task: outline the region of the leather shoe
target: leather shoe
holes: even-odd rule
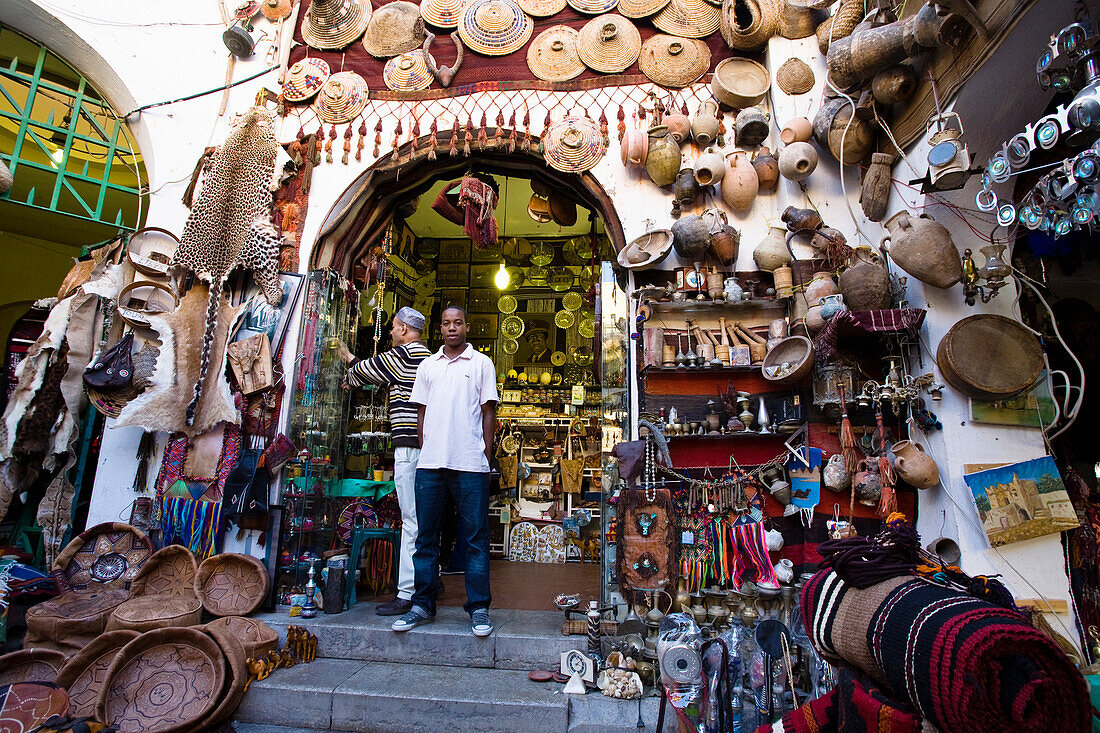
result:
[[[385,603],[379,604],[376,608],[376,614],[380,616],[395,616],[402,615],[410,611],[413,605],[411,600],[402,599],[396,596],[395,598]]]

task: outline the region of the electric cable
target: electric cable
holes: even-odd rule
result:
[[[253,80],[278,69],[278,66],[271,66],[249,76],[233,82],[205,91],[196,93],[175,99],[144,105],[128,112],[124,117],[126,120],[136,113],[154,108],[191,100],[196,98],[223,91],[228,89]]]

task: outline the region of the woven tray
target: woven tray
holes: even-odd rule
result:
[[[61,652],[50,649],[35,648],[37,649],[25,649],[0,656],[0,684],[9,684],[25,682],[44,682],[53,683],[59,669],[65,664],[66,656]],[[3,721],[0,721],[0,730],[4,730]]]
[[[222,650],[227,662],[225,686],[221,694],[219,704],[202,722],[200,730],[213,730],[217,725],[230,717],[236,709],[244,695],[245,687],[249,677],[249,671],[246,664],[248,655],[242,642],[225,626],[214,625],[206,630],[215,640]]]
[[[131,585],[131,590],[135,596],[158,594],[189,595],[194,594],[194,582],[198,567],[193,553],[188,549],[180,545],[168,545],[152,555],[135,577]]]
[[[269,580],[267,570],[261,561],[249,555],[234,553],[224,553],[205,559],[199,567],[195,581],[195,590],[207,611],[218,616],[243,616],[254,612],[261,604],[267,592]]]
[[[241,616],[227,616],[207,623],[203,628],[209,633],[217,635],[222,630],[226,630],[243,644],[247,658],[258,659],[277,649],[279,642],[279,634],[264,622]]]
[[[120,650],[108,670],[105,683],[97,702],[97,719],[119,727],[120,733],[135,733],[153,731],[160,733],[183,733],[194,729],[219,704],[226,677],[226,661],[221,649],[211,637],[194,628],[170,628],[147,632],[130,642]]]
[[[106,630],[111,631],[123,629],[143,632],[172,627],[184,627],[197,625],[201,621],[202,603],[192,591],[187,595],[163,594],[153,594],[136,597],[119,606],[111,615],[106,625]]]
[[[1034,384],[1043,367],[1042,349],[1034,335],[1017,321],[996,314],[980,314],[961,319],[945,334],[937,349],[937,363],[944,378],[955,389],[972,398],[988,400],[1002,400],[1018,394]]]
[[[97,700],[104,683],[107,670],[120,649],[139,635],[137,631],[117,630],[101,635],[67,661],[56,676],[56,684],[68,690],[70,703],[69,714],[74,717],[94,716]]]
[[[27,632],[24,641],[24,646],[30,648],[49,648],[70,655],[82,649],[104,631],[109,617],[117,607],[131,598],[131,591],[115,588],[92,590],[70,591],[58,597],[33,606],[26,613]]]

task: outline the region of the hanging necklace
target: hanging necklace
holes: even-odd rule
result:
[[[655,502],[657,493],[655,459],[655,450],[654,441],[651,436],[647,436],[645,450],[645,495],[647,502],[651,504]]]

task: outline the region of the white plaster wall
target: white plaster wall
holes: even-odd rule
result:
[[[220,19],[214,3],[172,4],[125,0],[106,5],[88,0],[8,0],[0,5],[0,20],[50,44],[96,82],[120,111],[217,87],[225,78],[227,53],[220,40]],[[1006,584],[1019,597],[1070,598],[1057,534],[993,551],[989,548],[961,474],[964,463],[1024,460],[1045,454],[1041,436],[1034,430],[969,425],[967,401],[948,388],[942,402],[931,405],[945,426],[942,433],[913,437],[928,446],[940,465],[943,487],[921,492],[919,530],[926,541],[941,535],[957,538],[963,552],[963,567],[969,573],[1003,573]],[[961,94],[958,107],[967,125],[967,137],[979,162],[1016,126],[1037,115],[1046,102],[1033,82],[1032,68],[1040,40],[1063,25],[1072,8],[1057,0],[1043,0]],[[179,199],[202,148],[223,138],[228,117],[218,117],[221,93],[150,110],[130,120],[140,142],[151,177],[149,224],[179,232],[187,214]],[[729,215],[730,223],[743,232],[737,269],[752,270],[751,250],[787,205],[816,206],[827,223],[841,230],[852,244],[863,241],[877,246],[884,230],[863,218],[858,203],[858,170],[846,168],[847,206],[835,161],[824,154],[818,169],[802,187],[782,179],[777,193],[759,197],[750,213]],[[642,172],[622,169],[615,128],[620,95],[607,107],[612,147],[593,172],[615,203],[628,242],[651,227],[670,226],[671,195],[656,188]],[[88,522],[114,520],[129,506],[139,429],[108,429],[104,437]],[[342,138],[334,142],[336,163],[318,166],[314,174],[300,260],[305,268],[311,244],[334,206],[371,163],[376,116],[371,118],[363,162],[340,165]],[[933,352],[943,334],[960,318],[979,312],[1012,313],[1013,294],[1008,287],[991,304],[968,309],[963,303],[960,285],[946,292],[924,287],[910,277],[909,304],[929,310],[922,338]],[[824,64],[813,37],[799,41],[774,38],[768,48],[768,67],[774,69],[790,56],[802,57],[814,68],[818,82],[812,92],[792,99],[773,89],[767,104],[778,124],[795,115],[814,117],[824,79]],[[231,90],[228,113],[244,110],[261,87],[278,90],[273,73]],[[951,231],[960,250],[981,245],[961,221],[940,207],[927,209]],[[924,172],[922,142],[909,152],[917,175],[901,162],[894,176],[905,181]],[[263,41],[253,60],[236,62],[235,80],[263,70]],[[439,129],[448,129],[453,118],[442,101],[421,116],[421,129],[426,135],[431,113],[440,115]],[[925,202],[911,193],[891,200],[891,213],[908,206],[916,213]],[[288,141],[303,123],[297,117],[288,117],[279,136]],[[393,120],[386,120],[381,154],[386,154],[393,137]],[[539,135],[544,110],[531,108],[532,132]],[[970,209],[973,187],[951,198]],[[1075,641],[1070,617],[1062,617],[1063,633]],[[293,374],[293,353],[286,351],[283,368]],[[568,94],[543,97],[576,106]],[[694,211],[722,203],[716,199],[699,202]],[[809,247],[795,243],[796,255],[809,256]],[[679,264],[674,253],[662,266],[671,269]],[[296,314],[289,333],[296,338],[299,320]],[[924,371],[932,368],[931,357],[924,354]],[[686,150],[685,161],[692,161],[698,150]],[[777,124],[769,143],[776,151]],[[306,131],[316,130],[316,123],[305,122]],[[626,106],[628,126],[634,108]],[[229,537],[227,548],[239,549]]]

